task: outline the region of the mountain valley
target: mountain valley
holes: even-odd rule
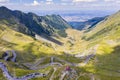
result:
[[[120,10],[116,13],[109,16],[103,17],[97,17],[89,20],[82,23],[70,23],[71,25],[66,21],[59,15],[52,14],[54,15],[39,16],[33,13],[26,13],[16,10],[11,10],[5,7],[0,7],[0,80],[119,80],[120,78],[120,63],[119,65],[120,59]]]

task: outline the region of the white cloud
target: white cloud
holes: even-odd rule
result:
[[[105,0],[103,1],[110,2],[115,0]]]
[[[24,3],[24,6],[36,6],[40,5],[40,3],[43,3],[41,2],[39,3],[37,0],[33,0],[33,3]]]
[[[103,0],[106,2],[110,2],[120,4],[120,0]]]
[[[120,4],[120,1],[117,1],[115,2]]]
[[[2,5],[10,7],[12,9],[17,9],[27,11],[40,11],[38,10],[44,11],[44,10],[48,11],[52,10],[61,11],[68,11],[66,10],[74,12],[72,11],[76,10],[74,11],[79,10],[87,10],[85,11],[90,10],[106,10],[104,9],[109,10],[119,10],[120,8],[120,0],[61,0],[57,1],[53,0],[33,0],[32,4],[31,2],[21,3],[21,4],[14,2],[16,3],[12,2],[14,3],[10,2],[11,1],[9,0],[0,0],[0,2],[1,2],[10,1],[8,3],[0,3],[0,5]]]
[[[46,4],[55,4],[52,2],[46,2]]]
[[[69,5],[66,3],[61,3],[61,5]]]
[[[98,0],[96,0],[73,0],[73,2],[94,2]]]
[[[9,0],[0,0],[0,3],[4,3],[9,2]]]
[[[62,0],[60,1],[67,2],[73,1],[71,0]]]
[[[34,6],[40,5],[39,4],[39,2],[35,0],[34,0],[32,4]]]
[[[54,0],[47,0],[45,1],[51,2]]]
[[[46,0],[46,4],[54,4],[53,0]]]

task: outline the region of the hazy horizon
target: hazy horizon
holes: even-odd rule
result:
[[[95,10],[100,11],[108,11],[115,12],[119,10],[120,10],[120,0],[0,0],[0,6],[5,6],[13,10],[20,10],[26,12],[34,12],[45,11],[43,12],[51,11],[55,12],[74,11],[97,11]]]
[[[108,15],[110,15],[118,11],[119,9],[120,11],[120,1],[118,0],[24,0],[26,1],[22,0],[0,0],[0,6],[4,6],[10,9],[14,10],[18,10],[28,13],[28,12],[32,12],[40,16],[45,15],[56,14],[60,15],[65,19],[68,21],[72,21],[71,20],[75,21],[79,20],[77,21],[84,21],[91,18],[96,17],[102,17]],[[70,19],[71,18],[73,19]]]
[[[33,11],[29,10],[31,11],[25,11],[21,10],[19,11],[25,12],[23,13],[27,13],[31,12],[36,14],[40,16],[50,15],[55,14],[55,15],[59,15],[65,19],[66,21],[71,22],[78,22],[87,21],[89,19],[96,17],[102,17],[110,15],[115,13],[118,11],[111,11],[97,10],[82,10],[78,11],[80,10],[68,11],[69,10],[65,11],[55,11],[57,10],[53,11],[43,11],[45,10],[41,11]],[[9,9],[14,10],[18,10],[20,9],[12,9],[8,7],[7,8]],[[2,7],[1,5],[0,7]],[[5,5],[4,7],[6,7]]]

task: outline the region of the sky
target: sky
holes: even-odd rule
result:
[[[101,10],[106,11],[115,11],[120,10],[120,0],[0,0],[0,6],[5,6],[11,9],[16,10],[20,10],[28,12],[33,11],[33,12],[44,11],[87,11],[92,10],[96,11],[94,10],[101,11],[99,10],[103,11]]]

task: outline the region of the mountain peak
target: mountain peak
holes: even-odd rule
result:
[[[29,12],[28,15],[33,16],[37,16],[35,17],[39,16],[34,13],[30,12]]]
[[[12,16],[12,10],[9,9],[3,6],[1,6],[0,9],[0,16],[1,14],[0,19],[10,19]]]
[[[31,36],[35,36],[35,34],[37,34],[43,37],[48,39],[53,42],[58,42],[50,37],[52,36],[57,36],[66,37],[67,35],[65,31],[69,26],[70,28],[70,25],[61,17],[57,15],[56,15],[40,16],[36,14],[31,12],[27,13],[21,12],[23,11],[15,10],[13,11],[3,6],[1,7],[0,8],[0,20],[2,21],[6,20],[5,21],[12,25],[12,29],[16,30],[17,31]],[[15,26],[16,25],[18,26]]]
[[[2,7],[1,5],[0,10],[9,10],[7,7],[3,6]]]

